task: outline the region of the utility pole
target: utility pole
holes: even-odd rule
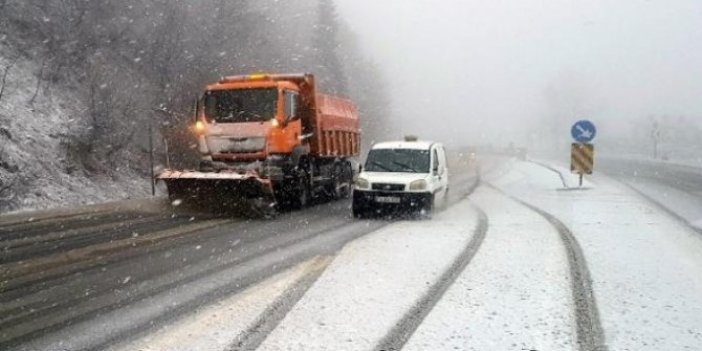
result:
[[[167,169],[171,169],[169,153],[169,149],[167,137],[166,139],[164,136],[163,140],[165,151],[166,161],[166,165]]]

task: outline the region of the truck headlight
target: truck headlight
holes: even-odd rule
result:
[[[368,180],[359,177],[358,179],[357,177],[355,184],[357,189],[368,189],[370,188],[370,184]]]
[[[427,184],[425,180],[421,179],[420,180],[416,180],[411,182],[409,186],[409,190],[412,191],[425,190],[427,186]]]
[[[197,121],[196,122],[194,127],[197,134],[202,134],[205,132],[206,126],[204,122],[199,120]]]

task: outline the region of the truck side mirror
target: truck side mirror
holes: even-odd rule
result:
[[[193,112],[193,119],[195,123],[198,121],[198,115],[200,108],[200,100],[199,98],[195,98],[193,104],[193,109],[192,114]]]
[[[289,92],[285,92],[285,122],[289,122],[294,120],[298,117],[299,109],[299,96],[297,93]]]

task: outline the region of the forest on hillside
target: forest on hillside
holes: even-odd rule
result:
[[[76,110],[74,126],[62,142],[68,159],[89,173],[108,172],[128,158],[130,166],[143,170],[146,161],[148,142],[146,126],[153,123],[154,130],[171,139],[171,155],[176,163],[187,163],[190,146],[187,124],[191,122],[190,111],[193,101],[204,85],[224,75],[260,72],[311,72],[318,76],[323,91],[349,97],[358,104],[363,117],[364,139],[372,141],[374,133],[382,133],[382,121],[389,112],[389,103],[382,76],[374,62],[363,54],[354,36],[337,12],[333,0],[227,0],[0,0],[0,37],[22,56],[38,62],[36,76],[25,82],[33,91],[29,104],[37,99],[50,98],[53,90],[75,91],[82,106]],[[12,70],[12,64],[18,57],[5,57],[7,64],[0,68],[0,74]]]

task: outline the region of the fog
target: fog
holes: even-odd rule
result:
[[[694,0],[654,1],[576,1],[572,0],[542,1],[390,0],[338,0],[339,11],[359,38],[359,42],[378,62],[388,83],[392,100],[392,119],[398,127],[397,134],[412,133],[449,142],[468,143],[482,142],[533,144],[547,140],[567,143],[570,124],[581,117],[591,119],[598,125],[601,142],[648,136],[652,119],[676,121],[682,118],[693,124],[702,119],[702,25],[702,2]]]

